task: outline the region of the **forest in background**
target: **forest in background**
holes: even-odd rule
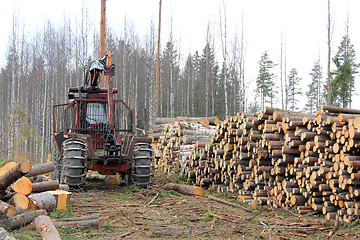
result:
[[[65,18],[62,24],[55,24],[49,21],[42,28],[32,32],[27,31],[25,25],[14,15],[12,23],[12,32],[9,42],[6,63],[0,72],[1,98],[0,150],[2,158],[29,159],[36,161],[43,161],[54,146],[52,131],[52,105],[67,103],[68,87],[83,85],[84,66],[93,58],[98,58],[99,35],[94,29],[87,12],[84,8],[80,16],[76,21]],[[233,115],[239,112],[258,112],[265,104],[295,111],[298,104],[298,97],[302,94],[299,90],[300,79],[296,69],[286,70],[286,63],[278,77],[273,72],[274,64],[265,50],[259,62],[259,71],[256,84],[256,91],[249,89],[245,74],[246,52],[243,31],[230,38],[226,32],[226,20],[219,23],[220,39],[216,39],[220,52],[216,52],[215,36],[208,25],[205,47],[189,54],[178,47],[172,35],[166,37],[167,41],[162,43],[160,75],[160,117],[191,116],[217,116],[223,119],[228,115]],[[136,126],[143,128],[143,108],[148,108],[150,126],[155,118],[155,83],[157,40],[157,28],[150,23],[150,31],[143,36],[138,35],[134,26],[128,23],[125,18],[123,30],[107,25],[106,50],[112,52],[115,69],[114,86],[120,90],[115,98],[124,100],[136,113]],[[326,99],[326,84],[321,73],[321,67],[317,61],[311,74],[313,80],[307,94],[307,110],[313,113]],[[338,69],[350,70],[345,65],[346,56],[339,54],[337,59]],[[342,71],[333,71],[334,79],[341,83]],[[352,57],[350,69],[351,77],[355,74],[356,65]],[[351,93],[354,87],[353,77],[345,91]],[[343,104],[333,92],[334,100],[331,104],[338,105]],[[348,38],[344,39],[347,49],[352,46]],[[280,64],[285,64],[283,58]],[[345,55],[350,51],[344,51]]]

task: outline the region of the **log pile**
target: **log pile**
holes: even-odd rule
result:
[[[321,213],[328,219],[333,219],[338,215],[342,221],[350,221],[360,216],[360,114],[359,110],[322,106],[321,110],[314,115],[294,113],[272,108],[265,108],[258,114],[239,113],[235,116],[226,118],[223,122],[217,125],[216,132],[205,147],[201,148],[195,147],[191,154],[187,155],[182,172],[190,181],[199,186],[213,188],[220,192],[231,192],[238,195],[238,201],[249,201],[253,199],[260,204],[269,204],[276,208],[294,208],[301,214],[314,213]]]
[[[160,118],[156,119],[155,124],[162,127],[156,127],[150,135],[153,140],[153,146],[155,154],[155,168],[159,171],[170,173],[179,173],[183,168],[195,149],[205,151],[205,146],[209,143],[210,139],[216,133],[216,127],[215,125],[219,123],[219,119],[217,117],[205,118]]]

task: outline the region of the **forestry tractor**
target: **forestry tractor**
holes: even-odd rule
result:
[[[60,154],[55,159],[55,169],[53,177],[59,179],[60,183],[68,184],[72,188],[84,186],[87,170],[95,171],[105,175],[119,175],[126,184],[136,184],[140,186],[146,186],[151,183],[153,172],[153,151],[150,144],[151,140],[146,134],[140,135],[135,135],[135,119],[133,110],[122,100],[114,100],[113,95],[117,93],[117,89],[112,87],[112,79],[115,68],[111,61],[111,52],[101,59],[93,61],[86,67],[83,87],[71,87],[68,94],[69,102],[64,104],[53,106],[53,131]],[[104,76],[107,80],[107,88],[101,87]]]

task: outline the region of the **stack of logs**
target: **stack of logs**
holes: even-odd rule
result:
[[[37,219],[37,223],[43,224],[45,220],[47,226],[52,229],[52,223],[48,217],[44,217],[36,218],[42,215],[46,215],[47,212],[57,207],[57,197],[61,196],[56,193],[51,193],[47,190],[52,190],[59,189],[60,186],[58,181],[43,181],[45,176],[41,175],[47,173],[54,171],[54,164],[51,162],[41,164],[31,167],[31,164],[27,162],[9,162],[0,169],[0,231],[2,236],[6,235],[6,230],[14,230],[27,225]],[[67,198],[67,191],[63,191],[66,196]],[[68,189],[67,185],[63,187]]]
[[[254,200],[260,204],[268,204],[274,207],[294,208],[301,214],[314,214],[321,213],[325,215],[326,219],[333,219],[338,215],[342,221],[350,221],[360,216],[360,110],[337,108],[339,107],[322,106],[320,111],[313,115],[289,112],[282,110],[266,107],[258,114],[239,113],[233,117],[227,117],[222,123],[217,125],[216,134],[204,148],[195,148],[184,163],[184,169],[183,174],[196,185],[213,188],[221,192],[230,192],[238,194],[238,200],[243,201]]]
[[[159,126],[155,131],[153,128],[153,133],[149,135],[153,140],[153,146],[155,154],[155,168],[160,171],[168,173],[179,173],[186,163],[194,150],[195,149],[203,149],[203,151],[210,141],[210,138],[216,134],[216,126],[219,122],[218,117],[204,118],[183,118],[179,117],[177,118],[162,118],[156,119],[155,123]]]

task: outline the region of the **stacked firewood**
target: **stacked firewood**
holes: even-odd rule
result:
[[[205,118],[162,118],[156,119],[155,124],[158,124],[159,127],[150,134],[150,136],[153,140],[153,146],[155,154],[155,166],[157,170],[168,173],[179,173],[188,160],[188,157],[192,155],[195,149],[205,149],[205,146],[209,143],[210,139],[216,132],[216,125],[219,121],[217,117]]]
[[[360,198],[360,110],[323,106],[321,110],[314,115],[287,112],[279,109],[265,108],[258,114],[250,114],[240,113],[233,117],[227,117],[222,123],[217,125],[217,131],[204,150],[195,148],[192,154],[188,156],[184,168],[184,174],[191,181],[200,186],[213,188],[219,191],[238,193],[238,200],[245,201],[253,199],[260,204],[270,204],[274,207],[295,208],[301,213],[323,213],[327,219],[332,219],[339,215],[342,220],[349,221],[359,216]],[[358,116],[359,125],[355,122]]]
[[[41,217],[37,219],[39,215],[46,215],[47,211],[51,211],[55,208],[59,207],[59,199],[65,195],[66,199],[69,192],[65,191],[48,191],[59,189],[60,186],[58,181],[44,181],[44,174],[54,171],[54,164],[50,162],[33,166],[33,168],[29,162],[9,162],[0,169],[0,221],[1,231],[17,229],[31,223],[36,219],[38,224],[43,224],[44,221],[49,222],[48,218]],[[51,228],[51,223],[46,226]],[[68,189],[67,185],[62,188]]]

